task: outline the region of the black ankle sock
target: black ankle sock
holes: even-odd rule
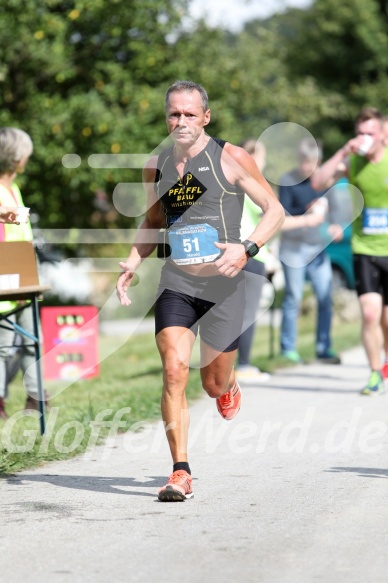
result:
[[[180,470],[184,470],[185,471],[191,475],[191,471],[188,462],[178,462],[173,464],[173,472]]]

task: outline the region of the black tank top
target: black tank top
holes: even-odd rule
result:
[[[221,157],[223,148],[226,142],[215,138],[210,138],[205,148],[194,157],[187,160],[182,180],[179,175],[173,159],[173,147],[168,148],[159,155],[158,164],[155,180],[155,190],[163,206],[167,227],[200,224],[206,223],[217,229],[219,241],[225,243],[240,243],[240,228],[244,199],[244,193],[240,188],[229,183],[224,175],[221,165]]]

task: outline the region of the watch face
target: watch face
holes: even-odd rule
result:
[[[252,241],[247,240],[243,242],[243,244],[246,250],[246,253],[251,257],[255,256],[259,251],[259,247]]]

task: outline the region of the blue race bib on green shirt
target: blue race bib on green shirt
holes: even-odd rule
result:
[[[388,208],[364,208],[362,217],[363,221],[362,228],[362,232],[365,234],[388,234]]]

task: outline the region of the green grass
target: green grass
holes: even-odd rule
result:
[[[267,328],[256,328],[255,341],[252,351],[251,359],[253,364],[257,366],[262,370],[268,372],[273,372],[280,368],[294,366],[286,359],[280,355],[279,350],[280,340],[279,338],[280,330],[276,328],[273,332],[273,336],[274,356],[271,357],[271,347],[270,330]],[[332,329],[333,350],[338,353],[345,350],[361,344],[360,327],[360,322],[344,322],[335,320]],[[315,360],[315,316],[308,315],[300,318],[298,324],[298,331],[297,350],[306,364]]]
[[[146,334],[130,339],[101,363],[101,369],[99,378],[76,382],[61,392],[61,384],[56,382],[46,382],[46,387],[51,394],[57,394],[50,402],[50,407],[46,417],[47,425],[46,436],[40,437],[38,418],[21,415],[26,397],[20,374],[11,385],[7,409],[10,419],[6,422],[0,421],[1,440],[0,447],[0,474],[8,474],[49,461],[69,458],[85,451],[89,443],[100,442],[110,430],[95,419],[103,412],[103,421],[113,421],[116,412],[124,413],[120,419],[121,425],[117,430],[124,431],[133,427],[136,422],[160,419],[160,398],[162,382],[162,370],[153,334]],[[255,340],[252,352],[252,362],[263,370],[273,372],[277,368],[291,365],[278,355],[279,329],[274,331],[275,356],[270,359],[270,332],[268,328],[259,326],[256,330]],[[333,325],[334,350],[340,351],[360,344],[359,323],[342,323]],[[314,358],[314,339],[315,317],[301,317],[299,321],[298,348],[301,355],[307,362]],[[192,369],[186,395],[190,402],[202,394],[199,370]],[[112,351],[113,342],[120,344],[120,340],[102,336],[100,340],[101,353]]]

